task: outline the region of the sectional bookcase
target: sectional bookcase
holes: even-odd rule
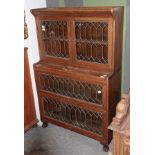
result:
[[[32,9],[31,12],[35,17],[39,49],[40,61],[34,64],[35,77],[39,101],[41,119],[43,123],[43,127],[47,127],[48,123],[52,123],[100,141],[104,147],[104,151],[108,151],[108,145],[112,138],[112,134],[108,127],[115,113],[116,103],[120,100],[121,92],[121,70],[122,48],[122,39],[123,7],[84,7],[80,8],[50,8]]]

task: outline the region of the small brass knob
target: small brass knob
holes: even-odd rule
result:
[[[100,94],[102,93],[101,90],[98,90],[97,93]]]
[[[45,26],[46,25],[42,25],[42,31],[46,31]]]

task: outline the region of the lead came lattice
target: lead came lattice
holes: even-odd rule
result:
[[[78,60],[86,61],[90,62],[107,64],[108,62],[108,23],[106,22],[85,22],[81,21],[79,22],[75,22],[75,26],[76,48],[77,56],[76,56]]]
[[[46,116],[50,117],[55,119],[72,125],[92,132],[97,134],[102,135],[102,113],[92,111],[83,109],[79,107],[75,106],[60,102],[56,100],[52,99],[48,97],[43,97],[44,112]]]
[[[90,84],[86,82],[76,81],[78,80],[69,79],[62,77],[57,76],[43,73],[39,73],[40,85],[40,89],[44,91],[47,91],[56,93],[67,96],[72,97],[74,98],[83,100],[97,104],[102,104],[102,87],[98,85],[94,84]]]
[[[44,44],[46,54],[49,56],[57,57],[68,58],[69,58],[69,52],[68,41],[68,37],[67,22],[65,21],[56,21],[52,20],[50,21],[42,21],[41,25],[42,27],[42,36]]]

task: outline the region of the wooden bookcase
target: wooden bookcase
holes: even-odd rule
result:
[[[123,7],[84,7],[82,8],[49,8],[35,9],[31,10],[32,14],[35,16],[38,40],[40,59],[38,63],[34,64],[34,68],[37,88],[40,108],[41,119],[43,122],[43,127],[46,127],[48,122],[61,126],[68,129],[90,137],[100,141],[104,146],[104,150],[108,152],[108,145],[112,139],[112,135],[111,131],[107,129],[115,112],[116,103],[120,100],[121,92],[121,79],[122,39]]]

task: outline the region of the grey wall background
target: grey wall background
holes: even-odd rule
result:
[[[83,5],[83,0],[65,0],[65,6],[72,7],[84,6]]]
[[[49,7],[58,7],[59,5],[59,0],[46,0],[46,6]]]
[[[70,7],[74,7],[83,6],[83,0],[64,0],[65,6]],[[59,5],[59,0],[46,0],[47,7],[58,7]]]
[[[130,87],[130,0],[127,0],[127,7],[126,14],[127,12],[126,25],[126,31],[125,46],[125,58],[124,63],[125,67],[124,80],[124,85],[123,92],[128,92],[128,91]]]

